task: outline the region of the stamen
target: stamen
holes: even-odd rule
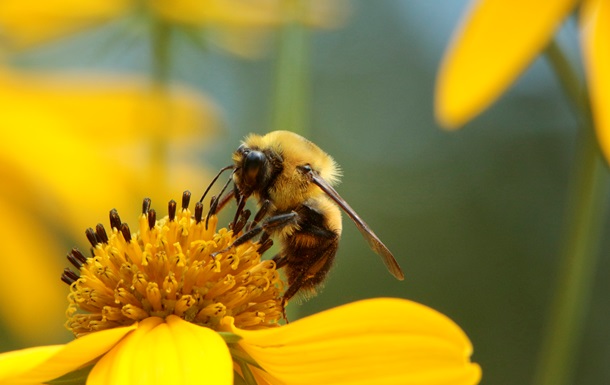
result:
[[[83,265],[83,263],[74,257],[74,256],[71,252],[67,254],[67,258],[70,263],[75,267],[78,269],[80,269]]]
[[[121,233],[122,233],[124,238],[127,243],[131,242],[132,237],[131,234],[129,227],[127,223],[122,223],[120,229]]]
[[[65,268],[61,276],[62,281],[70,285],[79,279],[80,277],[78,274],[67,268]]]
[[[149,229],[151,230],[154,228],[156,221],[156,212],[154,209],[150,209],[147,213]]]
[[[83,264],[87,262],[87,258],[76,248],[73,248],[70,253],[71,255]]]
[[[182,209],[184,210],[188,209],[190,202],[191,196],[191,192],[187,190],[183,192],[182,199]]]
[[[121,223],[121,222],[120,218],[116,209],[112,209],[109,214],[110,218],[111,229],[120,229]]]
[[[140,308],[136,306],[129,304],[127,304],[121,308],[122,313],[128,318],[132,320],[138,321],[147,318],[149,315],[149,313],[143,309]]]
[[[98,224],[96,227],[96,233],[97,237],[101,243],[107,244],[108,242],[108,237],[104,227],[102,224]]]
[[[151,206],[151,200],[150,198],[146,198],[143,200],[142,209],[142,214],[147,214]]]
[[[169,201],[168,206],[168,213],[169,221],[174,221],[177,207],[177,205],[176,201],[172,199],[172,200]]]
[[[203,205],[201,202],[197,202],[195,208],[195,219],[197,224],[201,223],[203,214]]]
[[[92,228],[88,228],[85,232],[87,238],[91,245],[95,248],[96,245],[100,243],[100,240],[99,240],[97,235],[93,229]]]
[[[197,301],[196,300],[192,295],[183,295],[176,303],[176,308],[175,306],[174,314],[178,315],[179,316],[183,316],[186,311],[194,305],[195,305]]]
[[[147,296],[146,296],[154,311],[159,312],[162,310],[162,301],[161,303],[162,296],[157,283],[155,282],[149,282],[146,291]]]

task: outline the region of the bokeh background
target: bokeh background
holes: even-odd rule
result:
[[[433,107],[435,76],[444,50],[467,1],[328,1],[319,26],[313,22],[308,34],[305,76],[307,83],[304,133],[339,162],[345,175],[337,189],[391,249],[406,273],[405,282],[395,281],[347,218],[335,268],[318,296],[291,309],[296,318],[363,298],[391,296],[413,299],[447,314],[465,330],[474,344],[473,360],[483,366],[483,384],[523,384],[531,381],[557,277],[577,129],[576,118],[543,56],[539,59],[493,107],[457,132],[445,132],[434,122]],[[0,127],[4,154],[0,154],[2,205],[12,209],[2,217],[1,261],[5,278],[0,350],[67,341],[72,337],[63,329],[66,287],[58,278],[67,263],[64,256],[74,245],[87,250],[84,228],[107,220],[108,210],[117,206],[124,222],[136,223],[141,198],[149,196],[158,212],[164,212],[167,200],[188,188],[198,198],[217,169],[230,163],[230,155],[247,132],[266,133],[276,125],[281,28],[211,27],[202,40],[181,32],[166,36],[171,64],[162,71],[155,67],[148,15],[131,16],[77,30],[60,38],[15,48],[0,40],[0,64],[17,97],[0,89],[1,110]],[[586,315],[586,331],[579,349],[575,384],[597,384],[610,382],[610,319],[608,242],[604,244],[594,284],[594,297]],[[578,63],[576,27],[569,21],[561,28],[559,40]],[[72,117],[63,121],[52,114],[60,110]],[[35,223],[26,228],[16,217]],[[15,97],[23,102],[17,110]]]

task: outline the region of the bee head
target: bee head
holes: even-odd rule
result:
[[[233,157],[235,168],[234,181],[241,193],[246,197],[253,193],[260,193],[265,187],[269,181],[272,165],[271,167],[269,156],[265,152],[260,150],[256,147],[252,148],[243,143],[236,151]]]

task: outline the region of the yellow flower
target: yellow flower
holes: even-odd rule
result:
[[[607,157],[610,158],[610,111],[607,107],[610,89],[610,76],[607,70],[610,66],[610,4],[604,0],[565,0],[539,1],[479,0],[474,2],[458,29],[441,65],[437,80],[436,115],[440,123],[449,128],[459,127],[481,112],[498,98],[548,44],[562,22],[579,5],[582,51],[598,137]]]
[[[35,0],[2,0],[0,4],[0,37],[12,47],[23,48],[76,32],[87,27],[127,16],[139,14],[148,15],[179,26],[188,27],[208,26],[210,32],[222,43],[229,44],[229,48],[245,48],[247,42],[257,43],[254,35],[263,34],[269,28],[294,20],[313,27],[332,27],[343,22],[345,15],[345,0],[309,0],[305,1],[279,0],[151,0],[144,1],[130,0],[50,0],[42,2]]]
[[[481,375],[480,367],[470,362],[472,347],[464,332],[448,318],[425,306],[401,299],[371,299],[335,308],[283,326],[278,325],[283,313],[281,295],[283,283],[273,261],[259,259],[270,243],[246,242],[234,248],[229,246],[248,224],[245,216],[238,220],[233,230],[216,229],[217,217],[211,216],[207,227],[202,205],[198,203],[193,214],[188,208],[190,195],[187,191],[183,197],[180,211],[174,201],[169,201],[168,216],[158,220],[147,199],[144,203],[138,233],[133,233],[113,209],[110,214],[111,232],[100,225],[86,232],[95,254],[88,259],[74,249],[67,258],[79,271],[66,269],[62,278],[70,287],[67,325],[78,337],[68,344],[33,348],[0,354],[0,384],[40,384],[73,372],[71,382],[92,384],[231,384],[235,382],[266,384],[477,384]]]
[[[19,343],[46,342],[52,331],[43,327],[49,320],[64,317],[59,311],[65,295],[54,284],[58,278],[48,274],[60,266],[50,255],[61,255],[66,246],[61,239],[80,237],[86,225],[96,220],[112,205],[125,211],[137,203],[146,190],[166,199],[180,191],[166,191],[167,182],[197,187],[204,181],[203,170],[193,165],[182,164],[192,159],[172,159],[168,164],[179,169],[182,173],[165,173],[156,165],[150,165],[146,138],[156,131],[171,146],[203,137],[212,128],[214,112],[211,104],[195,93],[176,88],[167,93],[153,93],[145,81],[127,77],[93,75],[71,76],[20,73],[0,67],[0,181],[0,209],[7,220],[0,222],[0,269],[13,272],[0,281],[0,315]],[[28,285],[23,287],[23,274],[27,274]],[[49,234],[48,227],[54,228],[55,235]],[[30,241],[35,233],[36,242]]]

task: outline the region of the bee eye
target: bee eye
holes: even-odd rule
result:
[[[245,181],[248,185],[253,185],[257,182],[258,178],[264,174],[264,169],[267,163],[266,156],[262,152],[258,151],[251,151],[248,149],[244,159],[243,166],[243,174]]]
[[[241,154],[246,155],[250,152],[250,149],[245,146],[247,145],[244,144],[242,144],[238,147],[237,152]]]

